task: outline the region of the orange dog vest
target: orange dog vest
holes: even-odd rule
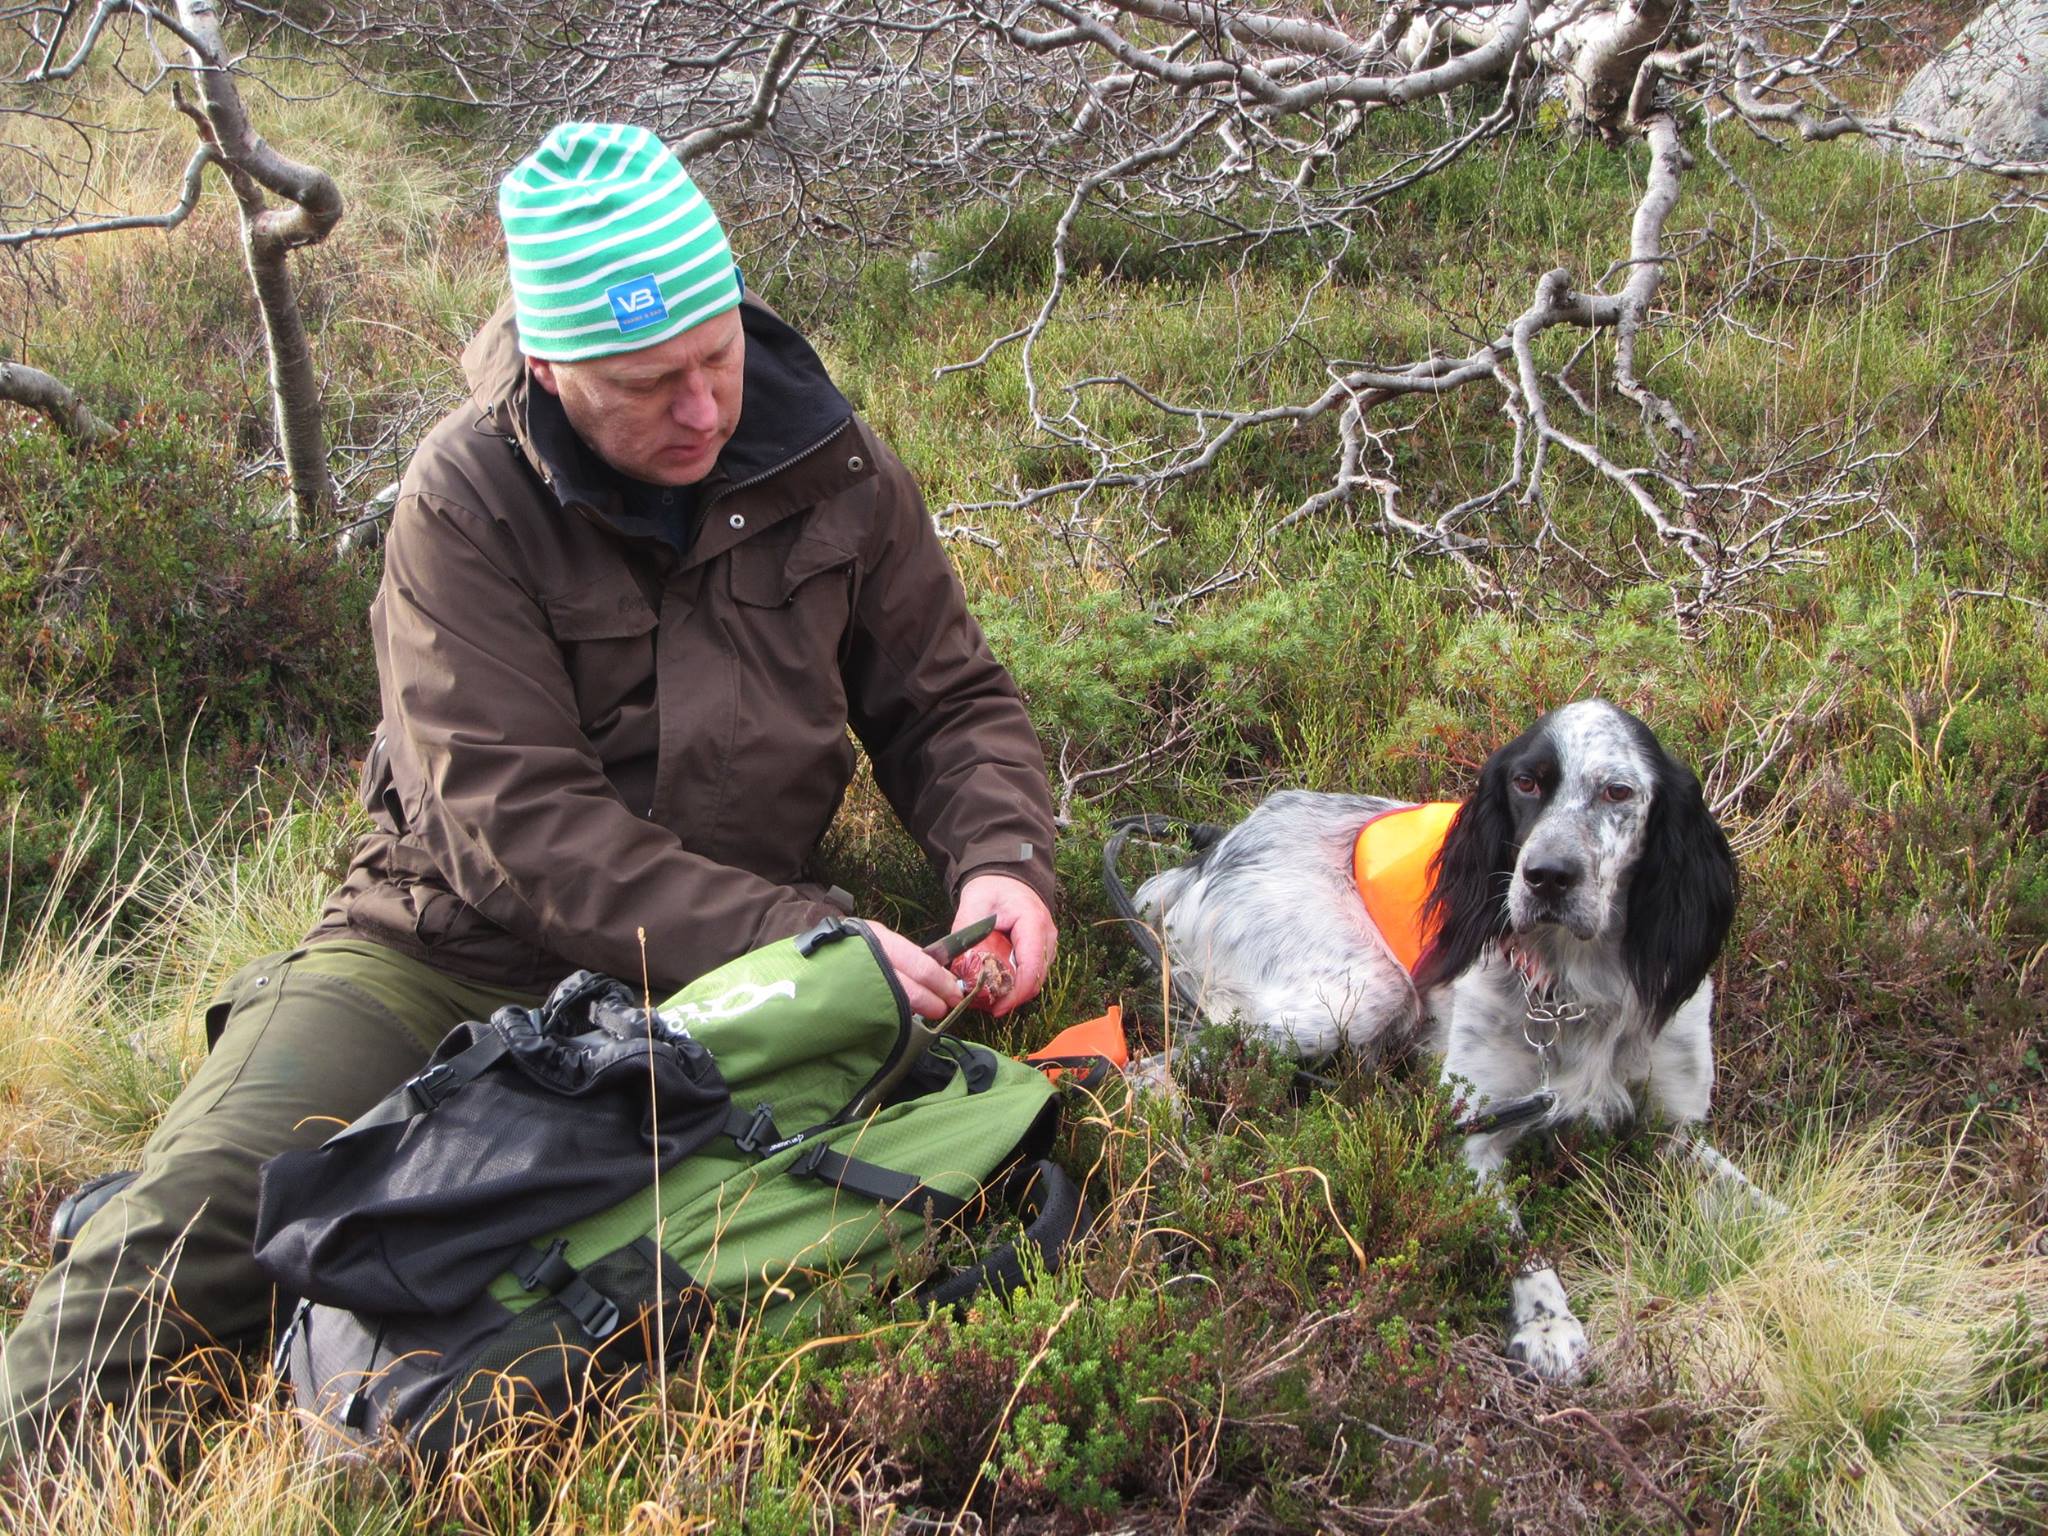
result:
[[[1430,889],[1430,868],[1461,805],[1455,802],[1436,802],[1395,808],[1377,814],[1361,828],[1354,846],[1354,881],[1368,915],[1404,968],[1412,974],[1432,935],[1423,930],[1422,907]]]

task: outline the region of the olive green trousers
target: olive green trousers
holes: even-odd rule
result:
[[[66,1257],[45,1275],[0,1355],[0,1463],[27,1450],[83,1408],[98,1404],[173,1407],[207,1394],[198,1374],[171,1371],[172,1364],[209,1345],[238,1350],[262,1343],[273,1329],[274,1286],[251,1258],[260,1165],[281,1151],[316,1145],[417,1071],[443,1035],[461,1021],[486,1018],[503,1004],[534,1005],[536,994],[462,981],[371,942],[337,941],[264,957],[235,974],[207,1013],[210,1054],[162,1119],[142,1154],[138,1177],[89,1218]]]

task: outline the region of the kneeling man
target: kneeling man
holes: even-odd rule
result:
[[[423,440],[403,480],[371,622],[384,712],[361,784],[372,827],[304,946],[245,967],[208,1014],[212,1052],[149,1141],[138,1175],[93,1212],[6,1342],[0,1385],[16,1451],[83,1405],[158,1399],[165,1364],[200,1345],[261,1339],[275,1299],[250,1254],[259,1164],[282,1150],[317,1143],[415,1071],[447,1028],[508,1003],[531,1004],[578,966],[647,982],[656,998],[729,959],[848,907],[811,866],[854,771],[857,735],[890,802],[935,863],[956,904],[956,927],[992,915],[1014,943],[1019,978],[1004,1011],[1033,997],[1054,954],[1052,816],[1042,751],[1011,679],[990,655],[907,471],[842,396],[803,337],[743,292],[721,224],[683,168],[651,134],[622,124],[556,127],[499,190],[513,295],[463,355],[471,396]],[[937,1018],[958,999],[958,983],[913,943],[883,928],[883,947],[914,1011]]]

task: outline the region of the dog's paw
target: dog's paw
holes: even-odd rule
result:
[[[1512,1285],[1511,1328],[1507,1355],[1537,1377],[1553,1384],[1569,1384],[1583,1378],[1590,1360],[1590,1346],[1584,1327],[1572,1311],[1554,1268],[1544,1265],[1519,1273]]]
[[[1584,1327],[1574,1315],[1568,1314],[1540,1316],[1518,1328],[1510,1338],[1506,1355],[1537,1377],[1552,1384],[1567,1385],[1583,1379],[1590,1361],[1590,1344]]]

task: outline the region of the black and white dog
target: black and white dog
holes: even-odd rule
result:
[[[1364,824],[1402,805],[1379,797],[1287,791],[1272,796],[1190,862],[1155,875],[1136,892],[1137,911],[1162,934],[1178,987],[1213,1021],[1241,1021],[1315,1061],[1343,1045],[1368,1051],[1399,1045],[1428,1025],[1445,1079],[1472,1112],[1520,1101],[1536,1112],[1467,1137],[1463,1156],[1477,1179],[1493,1182],[1512,1143],[1532,1130],[1579,1119],[1606,1126],[1646,1109],[1683,1132],[1707,1115],[1712,1077],[1710,972],[1732,921],[1738,887],[1735,860],[1693,774],[1631,713],[1592,699],[1554,710],[1493,755],[1444,836],[1418,926],[1433,935],[1411,977],[1361,899],[1353,857]],[[1515,1277],[1509,1354],[1548,1380],[1572,1380],[1584,1369],[1589,1345],[1552,1267],[1533,1258]],[[1687,1134],[1678,1142],[1717,1177],[1748,1184],[1705,1143]]]

